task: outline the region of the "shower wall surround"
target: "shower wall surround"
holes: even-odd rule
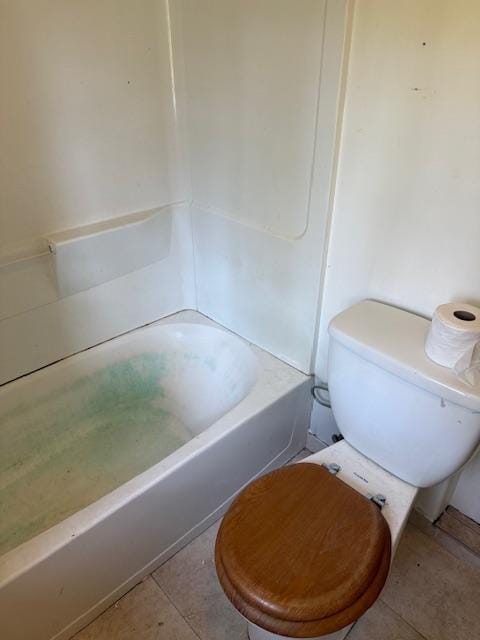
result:
[[[0,254],[0,378],[2,382],[180,309],[195,308],[305,372],[311,372],[335,150],[348,1],[276,0],[171,0],[113,1],[58,4],[50,0],[1,4],[0,75],[8,96],[0,125],[6,133],[6,158],[0,175],[2,199]],[[170,253],[163,260],[60,300],[68,287],[55,287],[45,240],[51,233],[162,206],[173,216]]]
[[[2,87],[0,173],[0,383],[180,309],[195,306],[189,206],[181,205],[189,200],[187,161],[181,141],[173,87],[168,4],[160,0],[111,0],[59,3],[52,0],[0,2],[0,79]],[[66,287],[57,287],[45,235],[163,206],[172,220],[167,258],[62,300]]]
[[[198,304],[199,310],[303,371],[311,372],[328,214],[331,178],[333,172],[348,3],[342,1],[240,0],[180,0],[175,16],[176,42],[182,42],[183,67],[178,70],[186,90],[186,126],[191,170],[192,214]]]
[[[0,113],[2,165],[0,174],[1,220],[0,250],[2,255],[26,252],[33,249],[38,238],[49,232],[71,228],[184,200],[188,197],[184,166],[177,142],[176,120],[171,77],[167,4],[157,0],[88,0],[58,3],[54,0],[18,0],[11,2],[1,0],[0,5],[0,77],[2,85],[2,106]]]

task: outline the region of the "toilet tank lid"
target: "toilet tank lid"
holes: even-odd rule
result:
[[[430,321],[415,314],[386,304],[371,300],[365,300],[356,304],[334,317],[329,326],[330,336],[356,354],[395,375],[442,398],[475,412],[480,412],[480,386],[471,387],[459,379],[451,369],[436,364],[427,357],[424,350],[425,339],[430,325]]]

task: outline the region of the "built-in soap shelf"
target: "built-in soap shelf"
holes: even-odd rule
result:
[[[135,213],[84,226],[49,234],[37,242],[29,255],[24,252],[17,256],[0,258],[0,320],[91,288],[120,277],[166,258],[170,252],[172,228],[172,207],[167,207]]]
[[[46,239],[53,257],[58,289],[60,297],[65,297],[135,271],[167,257],[170,251],[172,216],[170,208],[136,213],[109,220],[48,235]]]

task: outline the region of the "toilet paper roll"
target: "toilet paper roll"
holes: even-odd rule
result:
[[[435,362],[443,366],[453,368],[459,373],[469,368],[475,347],[480,340],[480,309],[471,305],[460,303],[448,303],[438,307],[433,316],[431,325],[426,338],[425,349],[427,356]]]

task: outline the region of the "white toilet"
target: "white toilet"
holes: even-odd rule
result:
[[[419,488],[433,486],[456,472],[474,453],[480,441],[480,389],[466,386],[448,369],[429,361],[423,350],[429,321],[412,314],[375,301],[364,301],[339,314],[330,325],[328,381],[332,410],[344,439],[295,465],[268,474],[250,484],[234,501],[220,526],[216,547],[217,574],[227,596],[248,621],[250,640],[302,637],[342,640],[355,620],[375,602],[386,580],[388,569]]]

